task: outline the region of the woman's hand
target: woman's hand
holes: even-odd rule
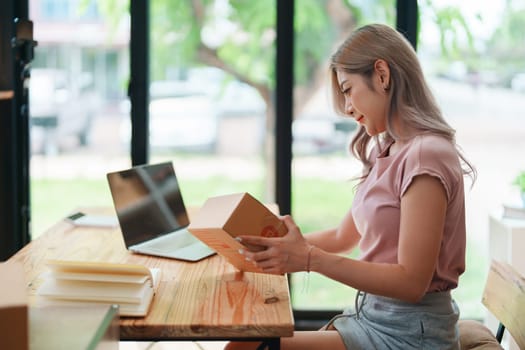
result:
[[[261,251],[255,252],[245,249],[240,252],[248,261],[252,261],[266,273],[281,274],[308,270],[308,258],[312,245],[308,243],[302,234],[299,228],[290,216],[286,215],[282,219],[288,229],[288,233],[282,237],[269,237],[271,238],[256,236],[237,236],[242,244],[263,246],[265,249]]]

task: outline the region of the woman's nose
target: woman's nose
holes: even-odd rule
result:
[[[350,100],[348,99],[346,99],[345,102],[345,111],[348,115],[352,115],[354,111],[353,106]]]

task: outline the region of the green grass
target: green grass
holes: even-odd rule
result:
[[[41,179],[31,181],[32,225],[33,238],[37,237],[55,223],[76,208],[98,206],[112,207],[112,202],[107,183],[103,180],[73,179],[75,180]],[[352,183],[343,181],[331,181],[315,178],[295,178],[293,184],[292,207],[295,220],[305,233],[324,228],[335,226],[350,207],[353,198]],[[355,290],[315,273],[298,273],[291,276],[292,286],[291,295],[294,308],[303,309],[332,309],[337,310],[353,305]],[[488,265],[488,258],[480,249],[477,242],[469,241],[467,248],[467,271],[462,275],[459,286],[453,293],[460,307],[462,318],[483,318],[483,308],[480,301]],[[262,180],[236,181],[223,177],[212,177],[207,179],[180,181],[187,207],[201,205],[206,198],[212,195],[244,191],[249,192],[257,198],[263,198],[264,184]]]
[[[98,206],[111,207],[112,203],[111,197],[107,187],[107,183],[99,180],[81,179],[64,180],[54,179],[40,179],[31,181],[31,229],[33,238],[37,237],[55,223],[77,208]]]
[[[67,180],[57,179],[33,179],[31,183],[32,237],[36,238],[55,223],[77,208],[101,206],[111,208],[113,205],[108,185],[105,179],[101,180],[85,179],[71,179]],[[262,198],[262,191],[263,185],[255,181],[240,181],[234,182],[218,177],[211,177],[205,180],[197,181],[180,181],[186,206],[201,206],[205,199],[215,194],[221,194],[239,191],[247,191],[258,198]]]

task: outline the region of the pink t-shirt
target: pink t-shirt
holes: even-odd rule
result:
[[[426,174],[439,178],[446,192],[447,206],[443,236],[436,268],[428,292],[451,290],[457,286],[458,279],[465,269],[465,254],[466,236],[463,174],[459,158],[454,145],[443,137],[427,134],[414,137],[394,155],[386,156],[387,149],[378,155],[377,148],[372,151],[373,165],[367,178],[359,185],[353,202],[352,213],[356,227],[362,237],[359,244],[361,252],[361,259],[365,261],[387,263],[397,263],[400,217],[400,208],[401,198],[408,188],[415,176]]]

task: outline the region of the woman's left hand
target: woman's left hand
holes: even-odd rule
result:
[[[288,229],[288,233],[281,237],[240,236],[238,238],[242,244],[264,246],[265,250],[255,252],[244,249],[240,251],[248,261],[252,261],[266,273],[281,274],[307,270],[308,260],[308,256],[311,246],[304,237],[298,227],[290,216],[286,215],[282,219]]]

